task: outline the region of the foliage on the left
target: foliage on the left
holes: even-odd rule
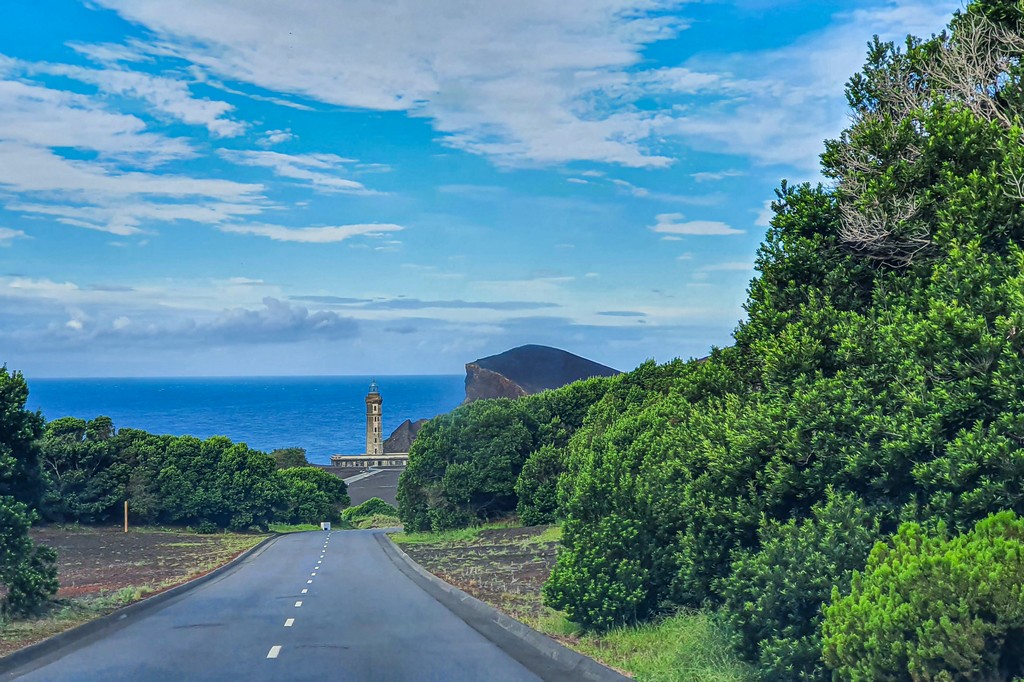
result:
[[[37,516],[31,506],[37,504],[41,493],[38,440],[42,432],[42,416],[25,410],[28,393],[27,383],[19,372],[9,372],[3,365],[0,369],[0,594],[0,611],[7,615],[24,615],[32,612],[54,594],[58,587],[55,562],[56,556],[52,549],[34,544],[27,532]]]

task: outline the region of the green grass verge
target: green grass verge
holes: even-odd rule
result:
[[[269,526],[270,532],[284,534],[289,533],[311,531],[319,531],[321,527],[317,524],[297,524],[271,523]]]
[[[421,544],[441,546],[445,547],[462,544],[469,544],[476,540],[483,530],[508,528],[513,526],[507,522],[496,522],[475,527],[439,532],[394,533],[389,536],[398,544]]]
[[[381,514],[375,514],[367,517],[356,517],[349,520],[350,526],[359,529],[368,529],[391,528],[401,527],[402,523],[398,517]]]
[[[750,682],[755,679],[754,670],[736,657],[722,631],[709,614],[699,611],[683,612],[655,623],[617,628],[602,634],[583,633],[577,625],[568,621],[562,613],[548,609],[547,614],[530,626],[561,641],[572,648],[607,665],[629,673],[642,682]]]

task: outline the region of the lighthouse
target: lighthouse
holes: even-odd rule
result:
[[[365,399],[366,407],[366,456],[383,455],[382,414],[382,400],[375,379],[370,385],[368,393]]]

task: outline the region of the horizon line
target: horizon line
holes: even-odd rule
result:
[[[84,380],[115,379],[119,380],[134,379],[297,379],[320,378],[363,378],[388,377],[397,378],[420,377],[462,377],[462,374],[356,374],[314,374],[274,375],[148,375],[122,376],[49,376],[29,375],[19,369],[27,381],[48,380]]]

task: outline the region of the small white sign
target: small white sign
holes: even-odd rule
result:
[[[321,530],[330,531],[331,529],[331,523],[329,522],[321,522],[320,526]]]

